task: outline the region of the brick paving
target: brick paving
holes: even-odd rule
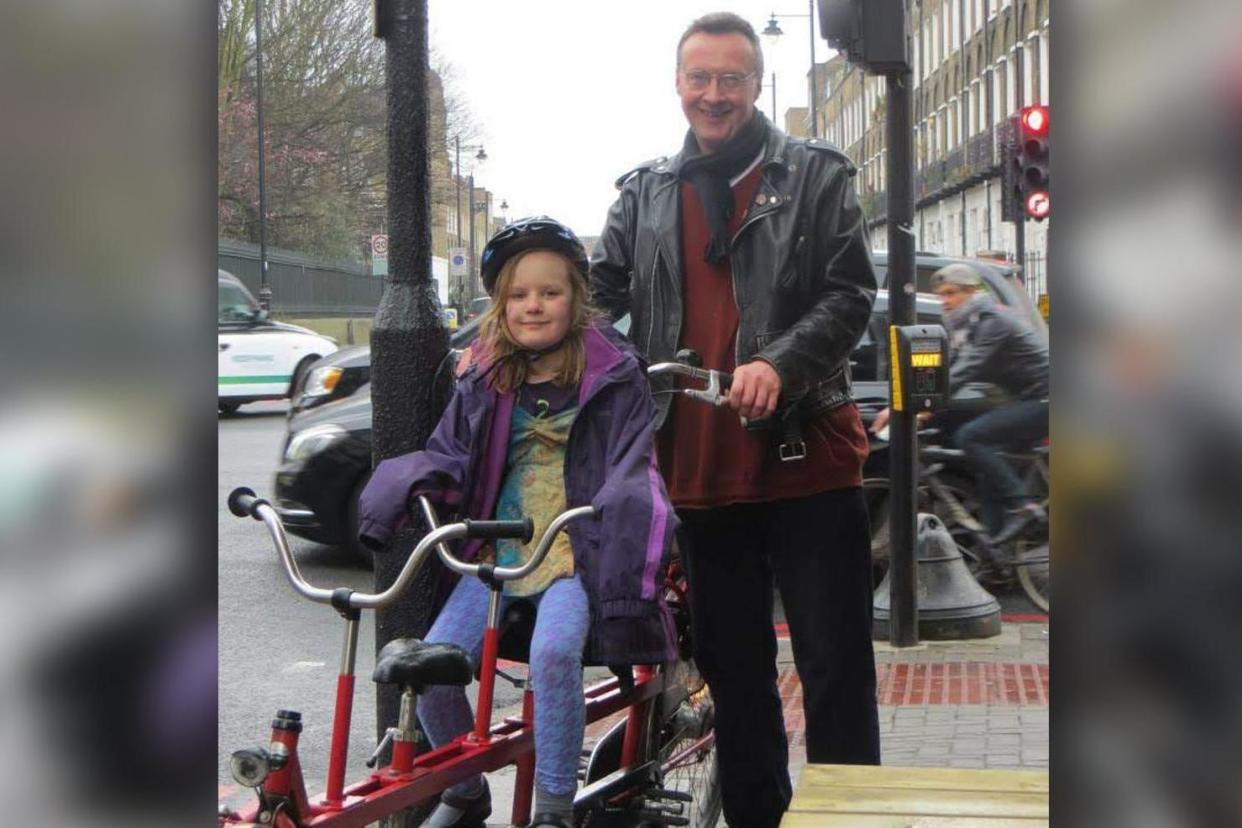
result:
[[[1045,768],[1049,767],[1048,716],[1049,682],[1047,623],[1039,616],[1022,616],[1022,620],[1003,623],[1001,635],[988,639],[948,642],[923,642],[912,648],[896,649],[883,642],[876,642],[877,680],[882,760],[887,765],[981,768]],[[795,783],[805,761],[801,690],[787,642],[782,640],[779,679],[791,749],[790,771]]]

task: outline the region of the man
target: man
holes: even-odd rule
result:
[[[675,86],[690,128],[679,154],[645,163],[618,181],[620,191],[591,260],[593,300],[613,318],[631,314],[630,336],[649,361],[671,360],[682,347],[697,351],[706,367],[733,372],[728,408],[717,409],[657,390],[660,467],[683,525],[682,552],[688,568],[695,658],[712,691],[725,816],[730,826],[776,826],[791,799],[787,746],[775,664],[777,648],[773,627],[773,579],[780,590],[803,694],[809,762],[879,763],[879,743],[871,628],[870,540],[860,477],[868,442],[849,388],[848,357],[869,320],[876,284],[862,215],[853,186],[854,167],[840,151],[821,141],[790,139],[755,109],[763,70],[760,44],[750,24],[733,14],[717,13],[693,21],[678,44]]]
[[[956,430],[953,440],[965,453],[981,477],[985,523],[995,546],[1010,541],[1032,522],[1047,519],[1043,509],[1024,490],[1023,483],[1001,452],[1011,448],[1025,449],[1049,434],[1049,351],[1040,337],[1014,313],[1000,304],[983,288],[981,279],[970,265],[956,262],[935,272],[930,286],[941,300],[952,349],[949,383],[950,396],[968,383],[985,382],[997,385],[1014,399],[970,420]],[[879,431],[888,421],[888,409],[883,410],[872,425],[872,431]]]

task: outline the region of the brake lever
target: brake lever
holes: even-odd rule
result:
[[[720,372],[713,370],[709,370],[706,389],[681,389],[684,394],[698,400],[703,401],[718,407],[725,405],[728,397],[722,394],[722,384],[720,380]]]

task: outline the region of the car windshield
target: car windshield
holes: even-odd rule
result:
[[[218,293],[218,323],[225,323],[250,321],[254,316],[257,306],[245,289],[238,285],[220,282]]]

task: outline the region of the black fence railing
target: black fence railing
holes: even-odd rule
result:
[[[1040,251],[1033,251],[1026,254],[1023,270],[1023,280],[1029,295],[1033,301],[1038,301],[1040,295],[1048,293],[1046,263],[1046,255]]]
[[[342,316],[370,316],[374,314],[382,294],[384,278],[371,275],[369,266],[355,262],[317,259],[293,252],[270,247],[267,251],[268,265],[268,284],[272,291],[271,308],[274,313],[285,315]],[[261,283],[258,245],[227,239],[218,239],[218,267],[238,277],[257,297]]]

